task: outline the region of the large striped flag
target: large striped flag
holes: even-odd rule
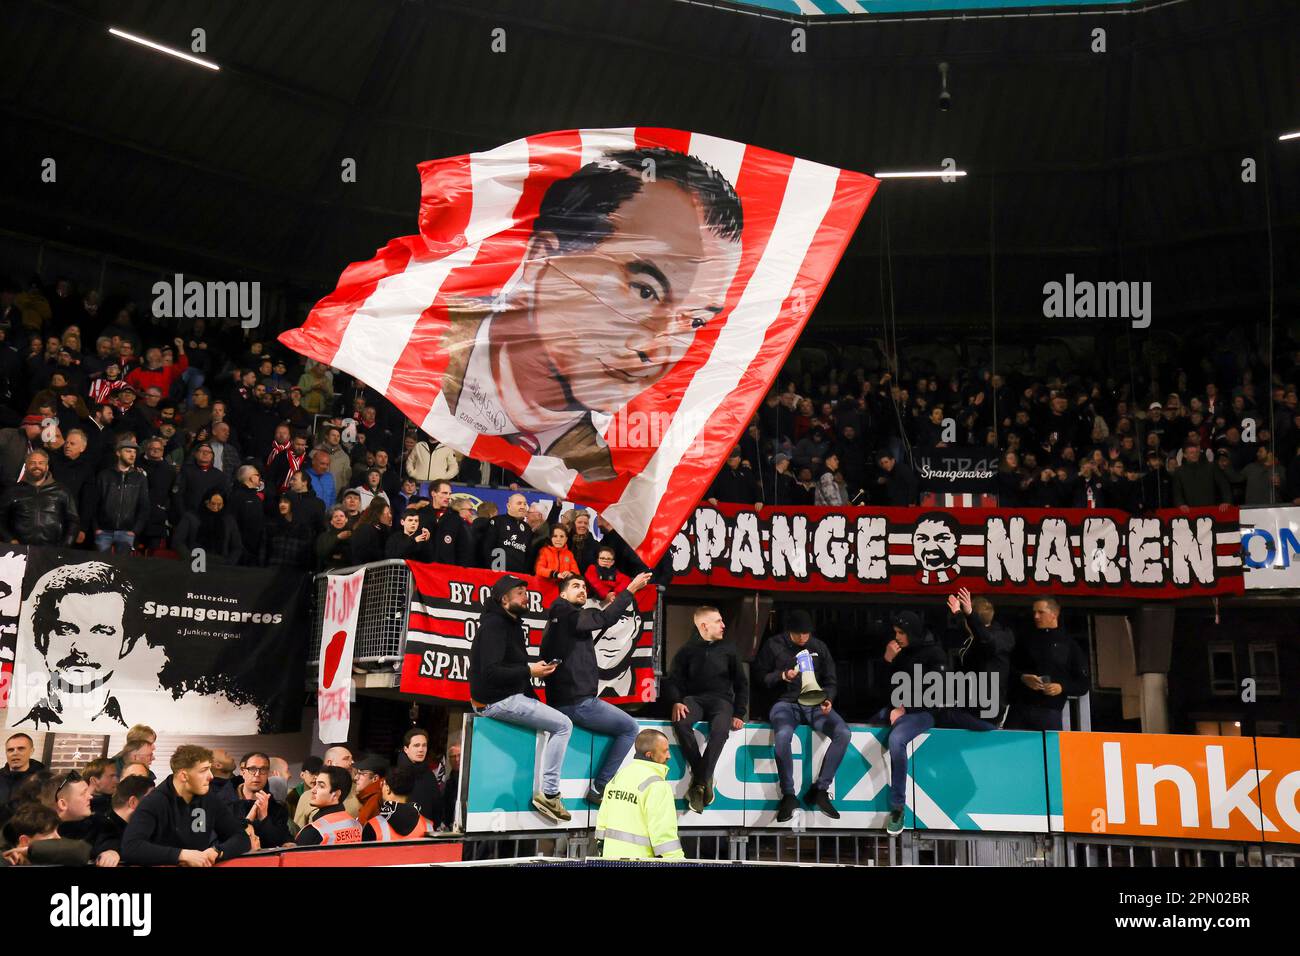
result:
[[[737,441],[802,330],[879,182],[869,177],[703,134],[656,128],[557,131],[521,139],[488,151],[423,163],[419,234],[394,240],[367,261],[350,265],[301,326],[280,339],[300,353],[341,369],[383,393],[429,434],[466,455],[508,467],[537,489],[598,509],[648,564],[657,562]]]

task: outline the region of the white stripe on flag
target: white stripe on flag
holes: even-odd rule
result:
[[[721,174],[734,186],[739,178],[746,148],[746,144],[703,134],[693,133],[690,140],[689,153],[715,168]]]
[[[617,129],[582,129],[578,131],[582,145],[581,166],[597,160],[603,153],[613,150],[634,149],[636,145],[635,128],[621,128]]]
[[[482,240],[512,225],[514,212],[529,172],[527,141],[517,140],[486,152],[470,154],[470,168],[473,196],[470,219],[465,232],[468,245],[450,255],[434,260],[412,259],[402,273],[381,280],[363,305],[353,314],[345,330],[333,365],[344,369],[378,391],[388,393],[392,371],[399,360],[422,313],[431,305],[452,269],[472,264]]]
[[[625,540],[634,548],[644,540],[661,500],[685,453],[695,440],[700,422],[709,420],[737,386],[763,344],[767,330],[778,317],[833,198],[840,170],[795,158],[777,219],[761,258],[721,332],[706,365],[694,375],[679,406],[698,413],[674,415],[660,445],[642,473],[632,479],[610,511]]]

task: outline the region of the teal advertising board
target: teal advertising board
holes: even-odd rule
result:
[[[1055,784],[1049,774],[1053,764],[1042,733],[1013,731],[982,733],[937,728],[912,741],[907,790],[907,826],[926,829],[1047,832],[1061,806],[1059,756],[1055,758]],[[842,818],[801,810],[786,824],[777,824],[774,817],[780,796],[771,727],[756,722],[730,734],[715,774],[716,801],[701,814],[689,813],[684,796],[690,780],[672,728],[665,721],[640,721],[641,726],[664,730],[671,743],[669,774],[684,828],[878,829],[883,827],[889,808],[890,761],[885,728],[851,724],[851,743],[830,791]],[[466,773],[462,809],[466,832],[507,832],[558,829],[531,809],[531,795],[537,788],[539,734],[487,718],[471,717],[465,728]],[[566,828],[587,829],[595,825],[595,812],[582,797],[611,740],[575,727],[562,769],[561,793],[573,817]],[[800,726],[792,743],[796,787],[801,795],[811,783],[830,743],[827,739]],[[695,732],[703,740],[704,723]]]

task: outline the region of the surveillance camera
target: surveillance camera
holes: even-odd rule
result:
[[[951,103],[951,94],[946,90],[940,92],[938,106],[940,111],[948,111]]]

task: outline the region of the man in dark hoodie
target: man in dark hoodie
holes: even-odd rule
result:
[[[1018,643],[1011,659],[1011,708],[1006,725],[1008,729],[1039,730],[1062,730],[1062,714],[1068,697],[1085,695],[1090,688],[1090,677],[1086,657],[1075,640],[1059,628],[1060,605],[1053,597],[1036,600],[1033,606],[1034,635]]]
[[[832,740],[817,777],[803,798],[806,806],[821,810],[833,819],[840,816],[829,799],[828,791],[849,744],[851,734],[846,723],[832,708],[837,685],[834,661],[826,644],[811,635],[812,621],[806,611],[795,610],[790,613],[787,630],[768,639],[753,663],[754,680],[779,691],[779,698],[770,711],[769,717],[775,742],[775,753],[782,796],[777,813],[777,822],[789,822],[799,805],[795,789],[791,743],[797,725],[807,724]],[[805,704],[804,676],[811,673],[820,689],[821,703]]]
[[[892,703],[874,716],[873,722],[888,722],[890,726],[888,744],[891,760],[891,808],[886,827],[890,835],[902,831],[906,792],[908,743],[935,725],[936,717],[934,710],[910,705],[924,686],[925,675],[933,671],[942,675],[946,668],[945,653],[925,627],[919,615],[905,610],[893,618],[893,638],[886,644],[884,659],[888,664],[888,692]],[[894,702],[906,697],[910,706],[900,706]]]
[[[1016,644],[1014,633],[1006,625],[994,621],[995,610],[991,601],[982,595],[972,598],[968,589],[962,588],[948,598],[948,607],[951,614],[960,618],[963,641],[957,653],[961,671],[977,675],[988,674],[986,680],[992,692],[989,710],[996,712],[989,718],[995,723],[999,723],[1007,706],[1010,684],[1010,658]],[[961,709],[949,707],[941,724],[974,730],[987,730],[986,722],[975,717],[976,708],[968,707]],[[973,718],[977,726],[965,721],[967,717]]]
[[[92,834],[92,851],[91,858],[97,866],[105,867],[116,866],[120,861],[121,843],[130,819],[142,801],[154,788],[154,784],[145,776],[132,776],[121,782],[111,797],[111,805],[95,816]]]
[[[4,822],[13,810],[11,803],[14,793],[23,781],[44,768],[44,764],[32,758],[33,748],[33,740],[27,733],[17,732],[8,737],[5,744],[5,766],[0,771],[0,825]]]
[[[128,823],[121,844],[122,863],[139,865],[173,865],[205,867],[247,853],[251,847],[248,832],[232,812],[231,804],[210,794],[213,751],[194,745],[181,745],[172,755],[170,765],[172,772],[155,790],[143,799]]]
[[[533,795],[532,806],[551,823],[571,820],[560,794],[559,777],[572,729],[571,718],[536,699],[532,682],[534,678],[545,679],[555,672],[558,661],[529,661],[527,629],[521,615],[528,609],[529,594],[526,582],[512,575],[505,575],[494,584],[479,619],[478,630],[469,650],[471,704],[476,714],[526,727],[548,735],[542,757],[542,789]]]
[[[724,640],[725,624],[717,607],[701,606],[694,613],[695,633],[675,656],[664,689],[664,696],[670,708],[676,734],[692,777],[687,799],[690,809],[698,814],[714,800],[713,774],[731,731],[742,730],[748,707],[749,685],[744,666],[734,644]],[[695,738],[694,723],[705,720],[709,725],[708,744],[702,756]]]
[[[548,703],[578,726],[614,738],[589,786],[587,801],[599,806],[606,785],[618,770],[631,748],[640,729],[635,718],[598,697],[600,675],[593,642],[601,633],[620,620],[632,604],[635,594],[651,582],[651,574],[642,572],[604,608],[587,608],[588,590],[586,579],[576,576],[564,580],[559,596],[549,609],[547,623],[540,648],[540,658],[545,661],[559,661],[558,667],[546,678]]]

